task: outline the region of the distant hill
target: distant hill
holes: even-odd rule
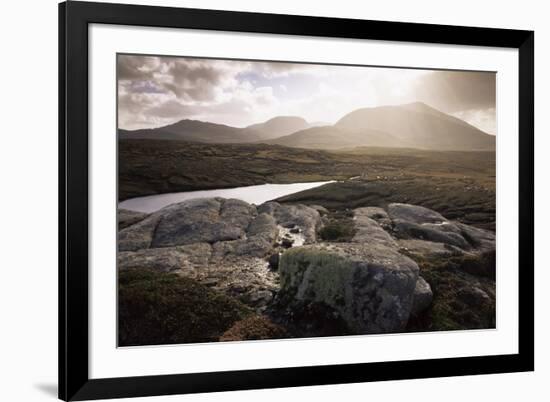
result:
[[[240,143],[255,142],[283,136],[309,127],[307,121],[300,117],[294,116],[278,116],[263,123],[255,124],[244,128],[240,128],[207,122],[186,119],[170,125],[152,129],[128,130],[119,129],[119,139],[149,139],[172,140],[181,140],[193,142],[212,143]]]
[[[320,127],[313,127],[282,137],[263,142],[291,147],[332,150],[344,148],[351,148],[359,146],[400,147],[404,147],[411,146],[404,141],[399,139],[387,133],[380,131],[367,129],[355,130],[344,129],[334,126],[324,126]]]
[[[338,121],[334,126],[342,130],[360,130],[365,129],[383,131],[397,139],[418,148],[437,150],[495,150],[495,136],[490,135],[459,119],[444,113],[423,103],[418,102],[404,105],[367,108],[359,109],[348,114]]]
[[[256,124],[246,127],[246,129],[256,132],[261,138],[266,140],[284,136],[302,130],[306,129],[310,126],[306,120],[297,116],[279,116],[262,123]]]
[[[144,139],[181,140],[190,142],[211,143],[264,143],[303,148],[331,150],[364,146],[420,148],[430,150],[495,150],[495,137],[482,131],[462,120],[444,113],[425,104],[419,102],[409,104],[358,109],[344,116],[335,125],[315,126],[298,116],[278,116],[265,122],[242,128],[194,120],[185,120],[163,127],[130,131],[119,129],[119,139]]]
[[[172,140],[181,140],[193,142],[212,143],[236,143],[256,141],[262,139],[259,135],[252,131],[244,129],[218,124],[193,120],[182,120],[171,125],[152,129],[144,129],[131,131],[119,129],[119,139],[149,139]]]

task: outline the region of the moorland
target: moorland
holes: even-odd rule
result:
[[[137,139],[119,141],[119,200],[154,194],[236,187],[268,183],[287,183],[334,180],[338,182],[282,198],[280,202],[316,204],[335,210],[365,206],[381,206],[393,202],[411,203],[433,209],[452,219],[494,230],[495,224],[495,153],[490,151],[437,151],[402,148],[359,147],[354,149],[333,151],[305,149],[266,144],[208,144],[158,140]]]

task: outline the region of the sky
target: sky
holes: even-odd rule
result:
[[[164,126],[186,118],[241,127],[265,121],[276,116],[301,116],[311,123],[333,124],[346,114],[359,108],[402,104],[419,101],[459,118],[491,134],[496,134],[496,74],[485,72],[442,71],[356,66],[328,65],[171,57],[157,57],[137,55],[119,55],[117,60],[119,128],[131,130]]]

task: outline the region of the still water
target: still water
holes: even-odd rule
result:
[[[204,190],[163,194],[140,197],[129,199],[119,203],[120,208],[149,213],[154,212],[168,205],[190,199],[199,198],[210,198],[215,197],[234,198],[258,205],[271,200],[287,195],[317,187],[334,181],[322,181],[320,182],[315,182],[284,184],[269,184],[257,185],[225,189]]]

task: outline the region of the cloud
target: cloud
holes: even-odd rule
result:
[[[305,64],[284,62],[249,62],[249,68],[265,78],[270,79],[282,77],[287,77],[292,74],[298,74],[302,73],[312,75],[322,76],[327,74],[327,70],[326,66],[322,65]]]
[[[184,100],[204,101],[210,99],[216,88],[235,85],[234,75],[239,71],[238,66],[222,60],[193,59],[170,57],[155,57],[128,55],[120,55],[117,62],[119,84],[128,85],[134,88],[148,84],[160,92],[171,93]]]
[[[463,120],[487,133],[494,135],[498,134],[497,133],[496,118],[496,110],[493,106],[492,108],[482,109],[474,109],[457,112],[453,113],[454,116],[462,120]]]
[[[185,105],[181,103],[174,99],[172,99],[163,103],[148,108],[144,110],[144,114],[152,117],[157,116],[164,119],[168,119],[179,118],[187,116],[191,116],[198,112],[197,108]]]
[[[227,124],[242,125],[242,116],[261,113],[269,114],[268,110],[277,102],[271,86],[254,86],[249,80],[237,78],[243,71],[254,70],[256,64],[249,62],[165,57],[119,56],[118,65],[119,79],[118,83],[119,97],[118,101],[119,117],[119,127],[128,129],[147,128],[168,124],[186,118],[207,120],[218,122],[222,119]],[[262,63],[262,71],[271,71],[270,67],[271,63]],[[278,73],[286,69],[277,69]]]
[[[491,73],[477,73],[348,66],[306,64],[283,62],[264,62],[178,57],[165,57],[130,55],[119,55],[117,64],[119,101],[119,127],[128,129],[149,128],[173,123],[182,119],[196,119],[237,126],[243,126],[263,121],[278,115],[299,115],[311,121],[324,121],[335,122],[344,115],[358,108],[421,101],[448,113],[464,112],[464,116],[473,124],[481,124],[489,128],[490,115],[470,112],[495,108],[495,76]]]
[[[452,113],[468,110],[477,109],[486,109],[494,107],[496,102],[496,74],[489,72],[438,71],[435,71],[423,76],[412,89],[417,99],[434,106],[445,112]]]
[[[117,61],[117,72],[119,80],[125,80],[144,79],[151,78],[151,72],[156,70],[161,60],[157,57],[123,55],[119,55]]]

